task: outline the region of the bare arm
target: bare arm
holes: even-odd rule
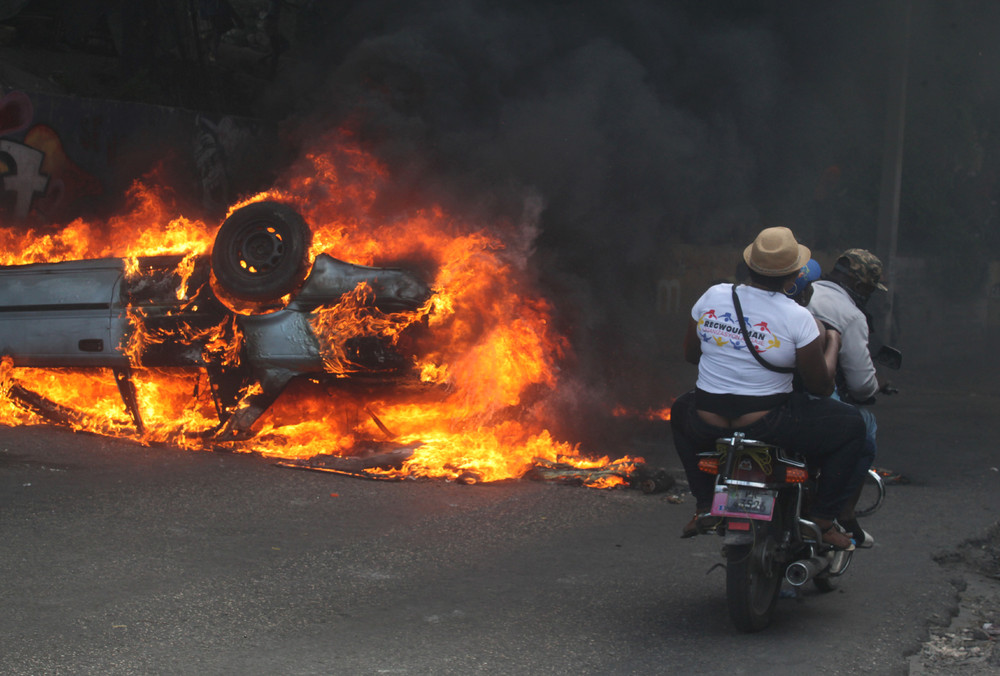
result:
[[[819,396],[828,396],[833,393],[834,388],[837,359],[840,343],[840,334],[833,330],[825,330],[821,327],[820,336],[808,344],[796,349],[796,365],[802,377],[803,383],[809,393]]]
[[[820,337],[823,341],[824,351],[824,358],[826,366],[831,378],[835,380],[838,366],[840,361],[840,350],[842,346],[842,337],[841,333],[832,327],[825,325],[818,319],[815,320],[820,331]]]
[[[684,356],[686,361],[696,365],[700,362],[701,350],[700,340],[696,331],[697,326],[695,320],[690,318],[684,340]]]

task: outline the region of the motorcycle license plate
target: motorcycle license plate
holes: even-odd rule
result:
[[[714,498],[711,512],[713,515],[764,520],[770,521],[772,518],[776,492],[750,488],[732,487],[727,490],[716,492]]]

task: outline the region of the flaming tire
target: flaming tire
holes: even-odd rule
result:
[[[285,204],[264,201],[247,205],[233,212],[224,222],[217,233],[211,255],[213,287],[222,300],[240,310],[263,308],[270,309],[284,297],[300,287],[310,270],[309,252],[312,236],[310,228],[296,211]]]

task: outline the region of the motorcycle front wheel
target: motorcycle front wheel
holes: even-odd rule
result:
[[[731,620],[739,631],[754,632],[762,630],[770,624],[783,581],[783,569],[777,560],[776,554],[778,542],[775,535],[781,531],[774,522],[752,521],[752,530],[754,537],[752,544],[726,546],[726,558],[727,603]]]

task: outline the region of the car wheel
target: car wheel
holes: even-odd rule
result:
[[[224,302],[234,303],[242,309],[272,306],[300,286],[308,274],[310,266],[309,253],[312,236],[311,231],[299,213],[286,204],[264,201],[247,205],[233,212],[224,222],[217,233],[211,255],[211,264],[215,290]]]

